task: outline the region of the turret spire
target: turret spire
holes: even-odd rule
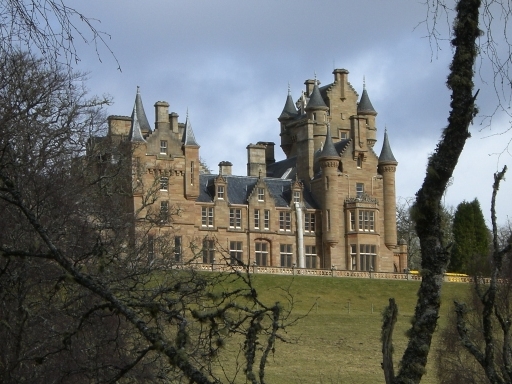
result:
[[[316,109],[327,110],[328,108],[323,99],[320,93],[319,86],[318,88],[316,77],[315,79],[315,84],[312,91],[308,102],[305,109],[307,110]]]
[[[332,140],[330,127],[330,123],[327,123],[327,130],[325,142],[323,146],[322,153],[321,151],[320,157],[328,157],[339,156],[339,155],[334,146],[334,144]]]
[[[386,162],[393,162],[397,163],[397,162],[393,154],[390,146],[388,137],[387,130],[385,130],[384,137],[383,145],[380,156],[379,157],[379,164]]]
[[[359,102],[357,108],[357,113],[361,115],[361,114],[365,114],[376,115],[377,113],[374,108],[369,98],[366,88],[365,80],[363,77],[363,90],[360,101]]]
[[[196,140],[192,128],[189,117],[188,108],[187,109],[186,121],[182,139],[183,145],[187,146],[191,146],[192,145],[197,146],[199,145]]]
[[[284,108],[281,114],[278,119],[280,120],[285,119],[293,118],[297,116],[298,114],[297,110],[293,101],[290,90],[290,86],[288,83],[288,93]]]
[[[151,132],[151,129],[143,107],[143,105],[140,93],[140,88],[141,87],[137,86],[137,92],[133,110],[131,118],[132,120],[129,135],[129,140],[133,142],[145,142],[143,135],[143,131]]]

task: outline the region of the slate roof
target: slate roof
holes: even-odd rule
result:
[[[321,153],[319,157],[330,157],[339,156],[339,154],[335,148],[332,140],[330,128],[330,124],[328,124],[327,127],[326,139]]]
[[[309,95],[309,100],[306,107],[306,110],[313,109],[328,109],[321,95],[317,84],[315,84],[310,96]]]
[[[231,204],[247,204],[249,196],[256,185],[258,181],[258,177],[223,175],[227,183],[227,191],[226,189],[227,202]],[[291,207],[292,195],[291,190],[293,181],[289,179],[268,178],[263,179],[268,191],[274,200],[275,207]],[[214,182],[218,175],[206,174],[208,175],[200,175],[200,192],[196,202],[210,203],[214,201],[215,192],[214,187]],[[316,209],[319,207],[308,190],[303,188],[303,198],[306,208],[311,208]]]
[[[298,112],[296,108],[292,98],[290,94],[288,94],[285,105],[281,114],[279,117],[279,119],[289,118],[293,118],[297,116]]]
[[[140,89],[141,88],[137,87],[137,92],[135,100],[134,107],[132,112],[131,119],[132,120],[129,135],[129,140],[133,142],[145,142],[142,131],[152,132],[147,118],[144,109],[140,93]]]
[[[387,129],[384,134],[384,138],[383,145],[379,158],[379,164],[385,162],[397,162],[392,152],[389,142],[388,138]]]
[[[284,176],[287,171],[291,169],[291,171],[286,175],[286,179],[295,179],[297,173],[296,169],[297,157],[295,156],[274,163],[267,166],[267,176],[275,178],[280,178]],[[332,153],[334,156],[342,154],[348,146],[351,140],[352,139],[345,139],[340,141],[332,144],[336,153]],[[314,160],[313,171],[316,177],[320,171],[320,164],[318,160],[323,153],[319,150],[314,154]]]
[[[199,146],[195,138],[189,118],[187,112],[187,115],[184,132],[183,133],[182,141],[185,146]]]
[[[376,112],[370,100],[367,92],[366,89],[363,89],[363,92],[360,100],[358,104],[357,110],[358,114],[362,114],[367,113],[376,114]]]
[[[267,176],[271,177],[280,178],[290,169],[292,169],[291,173],[288,174],[286,178],[290,179],[294,179],[296,175],[296,164],[297,160],[296,156],[279,161],[272,163],[274,164],[267,165]]]

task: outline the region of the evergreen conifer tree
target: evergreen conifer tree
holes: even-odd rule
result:
[[[464,201],[457,206],[453,221],[453,228],[454,246],[452,250],[451,259],[449,267],[449,271],[471,274],[486,274],[489,268],[487,260],[489,251],[489,231],[486,225],[479,201],[475,198],[472,202],[468,202]]]

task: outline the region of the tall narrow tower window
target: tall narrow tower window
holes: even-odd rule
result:
[[[194,185],[194,161],[191,161],[190,170],[190,184],[193,185]]]
[[[160,177],[159,184],[160,182],[160,191],[167,191],[168,189],[168,177]]]

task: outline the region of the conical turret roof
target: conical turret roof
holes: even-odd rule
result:
[[[363,88],[363,92],[360,100],[358,104],[357,110],[358,114],[377,114],[369,98],[366,88]]]
[[[187,114],[185,126],[182,139],[183,145],[188,146],[199,146],[199,145],[196,140],[192,128],[189,117],[187,111]]]
[[[390,146],[388,138],[387,130],[385,130],[384,137],[384,139],[382,149],[379,158],[379,164],[382,163],[389,162],[393,162],[397,163]]]
[[[327,110],[328,108],[323,99],[320,93],[319,87],[318,86],[316,82],[313,89],[311,93],[309,100],[305,109],[308,110],[316,109],[320,109]]]
[[[288,93],[288,94],[285,105],[281,114],[278,119],[284,119],[296,117],[298,113],[290,93]]]
[[[325,142],[321,153],[320,154],[320,158],[325,157],[335,157],[339,156],[339,155],[336,149],[332,140],[330,128],[330,124],[327,124],[327,130]]]
[[[144,110],[139,87],[137,87],[137,92],[131,118],[132,120],[129,135],[129,140],[133,142],[145,142],[142,131],[152,132],[150,126]]]

